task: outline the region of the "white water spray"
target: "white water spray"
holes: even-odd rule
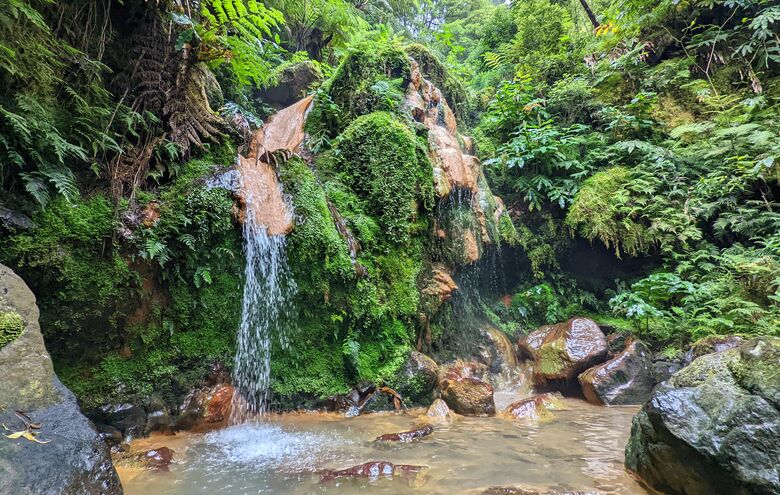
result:
[[[270,235],[267,227],[258,223],[257,209],[262,207],[250,193],[246,197],[246,213],[243,227],[244,247],[246,261],[241,320],[237,337],[237,349],[234,361],[233,384],[236,391],[233,396],[230,420],[230,424],[240,424],[256,418],[267,411],[270,380],[270,358],[273,339],[277,339],[282,348],[287,346],[287,329],[293,308],[292,299],[297,289],[288,265],[285,251],[286,239],[284,235]]]

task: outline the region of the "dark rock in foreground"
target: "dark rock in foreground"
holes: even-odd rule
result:
[[[669,494],[699,495],[722,494],[751,495],[780,493],[780,338],[761,338],[747,342],[739,348],[700,357],[660,386],[634,419],[626,454],[626,467],[640,476],[653,488]]]
[[[575,317],[565,322],[541,327],[519,340],[518,344],[520,357],[533,360],[533,375],[535,383],[541,385],[552,381],[567,382],[573,380],[582,372],[606,359],[608,349],[606,337],[595,322],[587,318]]]
[[[632,340],[626,346],[624,350],[608,361],[587,370],[579,375],[578,379],[582,388],[583,393],[589,402],[599,405],[618,405],[643,404],[649,397],[655,385],[651,353],[645,344],[638,341]]]
[[[123,491],[106,446],[90,421],[81,414],[74,395],[62,385],[54,373],[50,358],[45,348],[38,321],[39,315],[34,296],[24,282],[7,267],[0,265],[0,311],[6,313],[13,312],[21,316],[25,327],[20,335],[0,348],[0,422],[14,432],[27,432],[29,437],[9,438],[0,436],[0,493],[17,495],[38,494],[79,495],[121,495]],[[14,414],[16,410],[23,410],[30,419]],[[4,431],[7,436],[13,433]]]

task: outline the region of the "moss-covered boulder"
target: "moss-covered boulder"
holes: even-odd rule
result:
[[[541,327],[520,339],[518,343],[520,356],[533,360],[533,377],[536,384],[541,385],[551,382],[568,382],[575,379],[581,372],[605,360],[608,348],[606,338],[596,323],[587,318],[575,317],[565,322]]]
[[[410,351],[408,356],[403,366],[399,371],[394,379],[393,388],[402,395],[406,406],[426,406],[431,403],[433,396],[433,391],[438,381],[439,367],[435,361],[429,357],[417,351]]]
[[[780,363],[780,339],[767,337],[751,340],[739,348],[702,356],[676,374],[659,388],[634,419],[630,438],[626,450],[626,467],[636,473],[655,489],[672,494],[701,495],[717,493],[742,494],[775,494],[780,492]]]
[[[123,492],[106,446],[91,423],[81,414],[73,394],[62,385],[54,373],[50,357],[46,350],[38,321],[39,314],[34,295],[20,277],[0,263],[0,321],[4,343],[0,348],[0,422],[13,431],[33,433],[27,438],[0,437],[0,493],[16,494],[117,495]],[[24,411],[29,418],[15,414],[14,411]],[[41,428],[34,428],[30,423],[37,423]]]

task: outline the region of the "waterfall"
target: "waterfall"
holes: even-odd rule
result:
[[[258,223],[255,209],[260,206],[251,194],[246,198],[246,215],[243,227],[244,247],[246,261],[241,320],[237,336],[237,348],[234,360],[233,383],[235,388],[230,419],[231,424],[243,423],[267,411],[270,380],[270,359],[272,339],[276,339],[285,348],[287,344],[286,328],[291,316],[292,302],[296,289],[286,258],[286,236],[279,234],[270,234],[267,227]]]

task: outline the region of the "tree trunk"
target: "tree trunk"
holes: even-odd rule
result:
[[[587,2],[587,0],[580,0],[580,2],[592,24],[594,29],[597,29],[600,25],[596,18],[595,14],[593,12]]]

